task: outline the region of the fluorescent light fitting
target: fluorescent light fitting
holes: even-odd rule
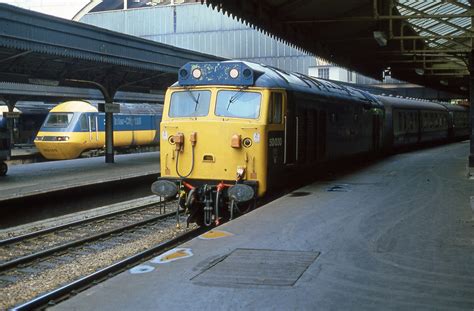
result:
[[[424,69],[420,68],[416,68],[415,71],[416,74],[420,75],[424,75]]]
[[[386,32],[380,31],[374,31],[373,34],[373,36],[375,40],[378,44],[378,45],[382,47],[387,46],[387,37],[385,33]]]
[[[29,83],[38,85],[51,86],[57,86],[59,85],[59,81],[55,80],[43,79],[30,78],[28,79]]]

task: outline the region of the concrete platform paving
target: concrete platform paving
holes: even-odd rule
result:
[[[273,202],[218,228],[231,234],[214,240],[194,239],[180,246],[194,255],[162,264],[162,259],[150,261],[89,289],[50,309],[56,310],[341,310],[472,310],[474,306],[474,223],[469,197],[474,196],[474,181],[466,179],[466,165],[469,143],[457,143],[444,146],[392,156],[359,171],[328,181],[317,182],[298,190],[299,196],[287,195]],[[266,280],[282,279],[286,275],[283,270],[289,270],[296,279],[295,284],[265,285]],[[261,257],[267,250],[273,250],[282,257],[293,256],[291,261],[284,259],[288,269],[281,267],[273,256]],[[301,276],[292,273],[299,267],[298,252],[308,254]],[[242,257],[242,250],[264,250],[253,257]],[[222,276],[223,267],[227,267],[228,276]],[[221,279],[212,281],[212,273]],[[257,275],[249,276],[253,268]]]
[[[150,152],[135,154],[119,155],[115,156],[115,163],[106,165],[104,157],[84,158],[71,160],[44,162],[10,166],[7,176],[0,177],[0,202],[11,199],[29,196],[76,187],[101,183],[160,173],[159,152]]]

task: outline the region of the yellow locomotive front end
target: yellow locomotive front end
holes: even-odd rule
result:
[[[45,120],[34,141],[36,147],[43,157],[49,160],[61,160],[78,158],[85,149],[97,148],[97,143],[91,138],[96,138],[99,134],[95,132],[93,136],[91,132],[86,132],[82,131],[77,127],[81,125],[79,118],[84,113],[96,113],[97,109],[88,102],[82,101],[67,101],[58,105],[52,109]]]
[[[265,95],[264,90],[254,89],[240,90],[236,88],[225,88],[213,86],[196,88],[192,90],[179,88],[169,89],[167,94],[164,115],[161,125],[161,164],[163,177],[224,181],[253,181],[259,183],[259,194],[263,194],[265,190],[265,167],[262,161],[265,157],[265,147],[263,143],[265,126],[260,115],[261,103]],[[179,106],[188,105],[191,111],[197,105],[197,112],[181,111]],[[248,106],[244,109],[231,107],[242,104],[244,100]],[[233,102],[232,96],[241,97]]]
[[[180,84],[167,89],[160,133],[161,178],[152,185],[153,192],[164,197],[179,196],[181,206],[189,211],[189,221],[205,225],[210,225],[232,217],[235,211],[241,212],[254,206],[257,198],[265,193],[267,185],[267,139],[266,135],[267,106],[270,90],[254,86],[244,80],[253,81],[253,72],[238,63],[225,66],[214,63],[212,68],[189,65],[180,70]],[[223,74],[230,78],[230,82],[222,81]],[[184,78],[191,80],[189,85],[183,82]],[[198,84],[195,80],[204,82]]]

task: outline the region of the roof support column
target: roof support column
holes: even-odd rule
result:
[[[469,78],[469,89],[470,97],[469,95],[470,105],[470,130],[471,128],[470,135],[470,148],[469,163],[469,167],[470,175],[473,176],[474,174],[474,126],[473,128],[474,122],[474,49],[472,49],[469,58],[469,69],[470,73]]]
[[[13,114],[14,110],[15,107],[19,99],[19,97],[18,96],[10,95],[3,95],[0,99],[4,101],[8,108],[8,113],[6,114],[7,118],[7,127],[10,134],[10,149],[13,148],[16,134],[18,133],[17,125],[17,121],[18,115]]]
[[[105,111],[105,145],[106,149],[105,160],[106,163],[114,163],[114,147],[113,145],[114,141],[113,122],[114,124],[113,112]],[[67,79],[67,81],[77,83],[82,83],[96,86],[101,92],[104,98],[106,105],[113,104],[113,99],[119,87],[115,85],[112,85],[106,82],[106,86],[96,82],[92,81],[81,80],[71,79]]]
[[[105,162],[108,163],[114,163],[114,131],[113,133],[114,122],[113,113],[111,112],[105,112],[105,139],[106,147]],[[106,100],[106,105],[111,104],[113,104],[113,100],[111,98],[110,101]]]
[[[113,104],[113,99],[118,89],[110,87],[106,88],[102,87],[101,90],[104,96],[105,102],[105,147],[106,151],[105,156],[105,163],[114,163],[114,121],[113,112],[109,111],[106,107]]]

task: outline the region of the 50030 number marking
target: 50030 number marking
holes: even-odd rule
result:
[[[283,138],[281,137],[275,137],[273,138],[269,138],[269,147],[278,147],[283,145]]]

